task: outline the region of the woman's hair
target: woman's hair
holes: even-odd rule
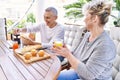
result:
[[[110,13],[111,13],[112,4],[107,2],[107,0],[93,0],[84,5],[83,10],[83,12],[87,12],[86,11],[92,15],[98,15],[100,18],[100,23],[103,25],[108,21]]]
[[[51,11],[56,17],[58,14],[57,10],[53,7],[49,7],[44,10],[47,12]]]

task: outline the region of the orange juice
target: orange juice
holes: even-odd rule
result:
[[[54,43],[54,47],[62,47],[63,45],[64,44],[60,41],[55,41]]]
[[[14,43],[12,48],[14,49],[12,50],[18,49],[19,46],[17,42]]]

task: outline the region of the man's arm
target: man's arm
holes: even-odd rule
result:
[[[25,28],[20,29],[18,28],[19,29],[14,29],[13,32],[13,34],[19,34],[20,32],[24,32],[23,33],[27,32],[27,29]]]
[[[18,29],[21,31],[19,32],[25,32],[23,33],[27,32],[27,28]]]

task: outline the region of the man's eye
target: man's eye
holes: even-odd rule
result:
[[[49,17],[46,17],[46,19],[49,19]]]

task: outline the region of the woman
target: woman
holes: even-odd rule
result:
[[[114,60],[116,52],[114,43],[113,42],[107,33],[105,32],[104,27],[108,20],[109,14],[110,16],[111,8],[111,4],[109,4],[106,2],[102,0],[95,0],[86,4],[83,9],[85,12],[84,11],[85,16],[85,20],[86,28],[89,32],[86,33],[82,41],[79,45],[79,46],[73,54],[70,52],[66,46],[56,48],[52,48],[52,50],[56,52],[58,54],[62,55],[62,56],[67,58],[70,63],[72,68],[69,70],[63,70],[60,74],[58,78],[58,80],[74,80],[78,79],[85,80],[112,80],[111,73],[113,60]]]

